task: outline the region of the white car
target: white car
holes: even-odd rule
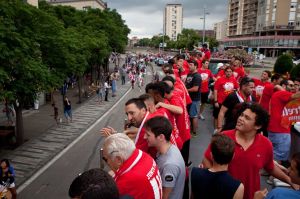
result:
[[[296,66],[297,65],[300,63],[300,59],[296,60],[293,60],[293,62]]]

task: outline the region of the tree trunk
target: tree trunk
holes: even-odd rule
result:
[[[23,121],[22,112],[23,106],[21,102],[18,105],[18,107],[16,103],[14,103],[14,104],[16,115],[16,136],[17,146],[19,146],[24,143],[24,130]]]
[[[78,79],[78,103],[81,103],[82,101],[82,76],[79,76]]]

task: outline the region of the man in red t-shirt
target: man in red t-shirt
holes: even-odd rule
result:
[[[177,56],[177,63],[176,63],[179,70],[179,74],[182,81],[185,82],[187,75],[189,72],[189,67],[188,63],[185,59],[185,56],[182,54],[178,55]]]
[[[233,76],[233,70],[230,66],[226,66],[225,70],[224,68],[225,74],[225,76],[223,76],[217,79],[214,85],[214,111],[213,109],[214,123],[215,129],[217,129],[217,122],[218,116],[220,109],[221,106],[226,97],[236,89],[238,89],[239,86],[237,81],[236,80]]]
[[[269,84],[271,84],[270,81],[271,75],[272,75],[270,71],[266,70],[264,71],[263,71],[261,75],[261,79],[253,78],[252,79],[254,80],[255,88],[255,93],[254,91],[255,97],[257,102],[259,102],[263,92],[264,88]]]
[[[202,46],[201,53],[202,51],[202,60],[210,60],[211,56],[211,53],[209,49],[208,50],[208,46],[205,42]]]
[[[268,137],[273,144],[274,150],[274,159],[280,162],[282,161],[286,161],[289,159],[291,142],[290,127],[286,128],[281,125],[281,119],[283,114],[283,110],[285,106],[289,101],[294,100],[300,98],[300,92],[298,92],[293,94],[294,85],[293,81],[289,80],[282,80],[280,84],[284,90],[278,91],[273,94],[270,101],[270,122],[268,128]]]
[[[243,183],[245,188],[244,199],[253,199],[254,193],[260,189],[260,170],[263,168],[271,175],[287,183],[292,184],[290,178],[278,167],[274,165],[272,143],[266,138],[260,132],[266,128],[269,120],[268,113],[257,104],[245,104],[237,121],[236,127],[235,129],[222,132],[225,135],[235,141],[235,153],[233,159],[229,164],[228,171],[232,176]],[[212,165],[212,160],[210,146],[206,150],[203,162],[203,167],[210,168]]]
[[[244,68],[242,64],[241,58],[235,57],[235,59],[233,63],[233,76],[237,79],[235,80],[240,81],[238,80],[246,75],[245,72]]]
[[[154,160],[147,154],[136,148],[134,143],[129,137],[122,133],[118,133],[110,136],[105,139],[103,147],[103,155],[102,159],[107,163],[114,173],[114,180],[115,180],[121,197],[126,196],[134,198],[151,199],[162,199],[162,185],[161,178],[158,167]]]
[[[269,103],[272,96],[274,92],[280,90],[279,87],[277,87],[282,80],[281,75],[277,74],[274,74],[271,78],[271,84],[269,84],[265,85],[265,86],[262,93],[260,100],[258,101],[261,106],[268,112],[269,112]]]
[[[200,89],[201,95],[201,99],[200,110],[198,115],[198,119],[199,118],[203,120],[205,119],[203,115],[202,114],[204,110],[206,102],[207,103],[208,103],[209,87],[209,82],[211,79],[216,80],[213,76],[212,72],[208,69],[209,63],[209,61],[208,60],[204,60],[203,63],[202,68],[198,68],[198,72],[201,76],[202,81],[201,86],[201,91]]]
[[[132,98],[125,103],[125,111],[127,115],[128,119],[128,124],[126,125],[124,133],[128,135],[134,142],[137,148],[147,153],[151,154],[149,150],[147,142],[144,139],[145,130],[143,126],[149,116],[149,113],[145,104],[142,99],[136,98]],[[117,132],[117,131],[110,127],[104,127],[106,128],[101,129],[100,133],[106,137]]]

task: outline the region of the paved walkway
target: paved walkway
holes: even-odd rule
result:
[[[121,86],[121,79],[117,83],[118,92],[116,97],[111,97],[111,92],[109,95],[109,102],[104,102],[100,104],[96,101],[98,97],[94,95],[80,104],[77,104],[78,98],[76,88],[70,90],[67,94],[72,103],[73,115],[73,122],[68,124],[64,122],[58,125],[54,120],[54,113],[50,102],[47,104],[40,107],[39,110],[29,110],[25,111],[23,116],[26,142],[24,144],[13,150],[1,149],[0,154],[0,159],[7,158],[11,161],[16,171],[16,185],[20,186],[53,158],[86,130],[90,126],[111,108],[131,87],[129,82]],[[59,92],[55,92],[55,97],[59,110],[59,117],[63,118],[62,98]]]

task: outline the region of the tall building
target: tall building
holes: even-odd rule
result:
[[[227,30],[228,36],[223,41],[226,47],[242,46],[249,49],[250,48],[264,54],[266,56],[277,56],[286,51],[293,51],[296,55],[300,55],[300,0],[228,0],[228,26]]]
[[[164,11],[163,29],[164,35],[170,36],[168,37],[172,40],[177,40],[177,35],[181,33],[183,25],[183,9],[181,4],[167,4]]]
[[[103,0],[45,0],[48,2],[53,5],[71,6],[77,9],[78,10],[85,10],[91,8],[95,9],[97,8],[101,10],[103,10],[107,8],[107,3],[102,1]]]
[[[228,36],[245,35],[249,34],[248,35],[252,34],[255,30],[256,19],[257,15],[257,10],[258,0],[231,0],[229,1],[228,12]]]
[[[216,40],[221,41],[225,38],[227,34],[226,35],[227,27],[227,20],[225,20],[214,24],[214,28],[215,36]]]
[[[27,3],[32,5],[38,7],[38,0],[26,0]]]

